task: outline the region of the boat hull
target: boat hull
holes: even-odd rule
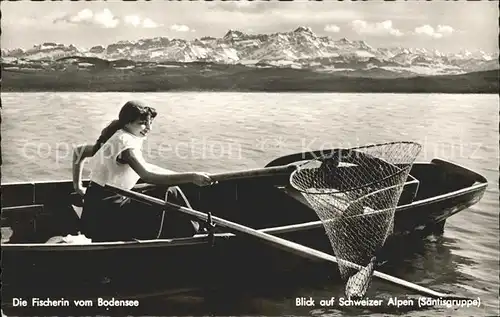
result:
[[[309,281],[338,278],[337,270],[329,264],[291,254],[253,238],[224,232],[216,233],[213,239],[206,235],[176,239],[164,238],[149,241],[110,242],[81,245],[67,244],[45,244],[46,239],[55,235],[75,234],[79,231],[78,217],[71,205],[72,185],[70,181],[9,184],[2,186],[3,195],[2,226],[9,224],[15,231],[9,243],[2,245],[2,306],[12,306],[12,298],[49,296],[56,297],[131,297],[130,292],[176,291],[213,288],[220,284],[276,282],[285,283],[307,275]],[[209,188],[183,186],[183,190],[190,199],[194,209],[212,213],[220,217],[332,254],[332,248],[321,224],[313,210],[289,188],[285,186],[287,178],[281,176],[258,181],[252,180],[227,181]],[[443,233],[446,219],[478,202],[483,196],[487,183],[484,177],[472,171],[442,160],[434,160],[430,163],[415,164],[411,173],[414,177],[410,178],[395,214],[394,233],[389,237],[381,257],[389,259],[397,253],[403,239]]]

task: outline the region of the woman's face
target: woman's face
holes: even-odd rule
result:
[[[148,118],[142,119],[138,119],[133,122],[129,123],[125,126],[128,132],[129,132],[133,134],[138,137],[146,137],[147,135],[151,130],[152,126],[152,121],[153,121],[149,116]]]

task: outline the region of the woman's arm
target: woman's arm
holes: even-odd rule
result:
[[[81,195],[84,195],[85,191],[81,179],[82,178],[83,164],[86,158],[94,156],[93,145],[82,145],[75,148],[73,152],[72,176],[74,190]]]
[[[199,186],[211,185],[213,182],[207,174],[194,172],[188,173],[178,173],[158,167],[152,164],[145,162],[143,158],[132,150],[126,149],[121,154],[120,159],[130,165],[131,167],[139,176],[143,180],[147,183],[170,186],[188,183],[194,183]]]
[[[178,172],[166,169],[151,163],[143,163],[144,166],[145,164],[146,169],[152,172],[156,172],[166,174],[177,174]]]

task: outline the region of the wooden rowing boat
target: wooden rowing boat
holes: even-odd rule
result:
[[[69,296],[68,288],[77,296],[82,293],[103,296],[119,289],[130,290],[147,281],[150,286],[157,283],[159,288],[174,290],[190,289],[225,281],[243,280],[247,272],[257,272],[261,280],[290,273],[311,265],[316,268],[308,272],[320,272],[321,263],[296,257],[271,246],[255,242],[247,237],[233,234],[217,228],[214,235],[201,234],[189,237],[171,238],[164,236],[154,240],[87,243],[82,244],[60,243],[45,243],[53,236],[77,235],[79,228],[78,208],[73,201],[72,181],[46,181],[42,182],[7,183],[2,185],[2,231],[9,227],[13,234],[8,241],[2,243],[2,280],[4,297],[37,296],[51,294]],[[331,254],[332,250],[321,223],[312,209],[299,193],[288,186],[288,175],[276,175],[264,178],[228,180],[209,187],[181,186],[194,209],[320,250]],[[482,197],[488,184],[484,177],[464,167],[439,159],[434,159],[429,163],[415,163],[407,180],[395,214],[394,232],[387,244],[401,236],[438,234],[442,233],[447,218],[477,203]],[[265,167],[279,166],[311,158],[316,152],[284,156],[273,161]],[[329,265],[327,269],[334,273]]]

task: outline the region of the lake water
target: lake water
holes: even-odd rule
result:
[[[349,147],[371,143],[404,140],[419,142],[424,145],[418,161],[428,161],[436,157],[447,159],[477,171],[488,179],[489,186],[482,200],[474,206],[455,215],[447,221],[444,236],[427,240],[423,249],[408,260],[398,277],[445,292],[465,293],[481,299],[481,307],[454,309],[437,308],[433,310],[406,312],[409,316],[488,316],[498,315],[499,277],[499,156],[498,95],[396,94],[320,94],[298,93],[8,93],[2,93],[2,182],[56,180],[71,179],[71,148],[77,144],[94,142],[106,124],[116,118],[120,107],[127,99],[140,99],[157,108],[159,114],[145,147],[145,155],[151,161],[164,167],[179,171],[198,171],[217,172],[262,167],[276,157],[295,152],[326,148]],[[339,309],[307,308],[295,307],[294,298],[274,295],[246,294],[246,307],[225,314],[239,315],[250,311],[255,315],[300,315],[339,316],[353,313]],[[298,284],[296,294],[326,296],[329,291],[323,287],[303,289]],[[186,303],[182,311],[188,313],[196,304],[184,298],[175,307]],[[386,315],[379,310],[364,313]],[[166,305],[174,299],[162,299]]]

